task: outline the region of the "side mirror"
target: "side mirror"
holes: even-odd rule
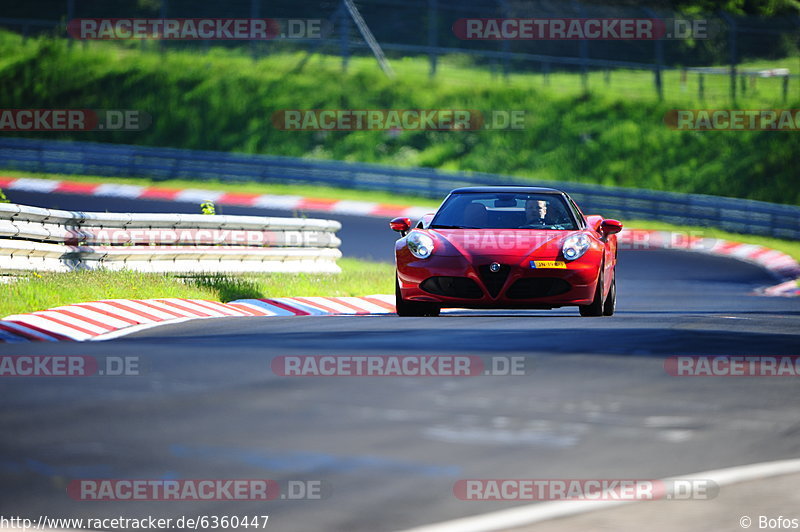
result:
[[[600,232],[605,236],[607,236],[618,233],[622,230],[623,226],[621,222],[613,219],[606,219],[601,222],[600,227]]]
[[[390,220],[390,226],[392,230],[399,232],[404,236],[407,234],[411,227],[411,219],[406,217],[398,217]]]

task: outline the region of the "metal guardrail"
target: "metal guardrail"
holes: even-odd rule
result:
[[[559,188],[569,192],[587,213],[598,212],[607,217],[661,221],[678,224],[714,227],[737,232],[800,240],[800,207],[727,197],[654,191],[569,182],[553,182],[490,174],[446,173],[424,168],[398,168],[379,165],[232,153],[96,143],[51,141],[15,138],[0,139],[0,168],[22,170],[34,172],[122,177],[145,177],[155,179],[219,180],[233,182],[263,182],[341,187],[354,189],[379,191],[441,199],[453,188],[476,185],[538,185]]]
[[[317,273],[340,273],[336,260],[342,256],[338,248],[341,243],[334,233],[342,227],[338,222],[329,220],[243,216],[71,212],[12,204],[0,204],[0,273],[18,273],[24,271],[68,271],[83,269],[131,270],[190,274],[207,273],[254,273],[258,272]]]

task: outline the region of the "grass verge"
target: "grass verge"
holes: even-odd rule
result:
[[[350,259],[340,259],[338,263],[343,271],[338,275],[304,274],[218,275],[183,279],[172,275],[122,271],[81,271],[65,273],[33,273],[25,275],[3,286],[4,296],[0,302],[0,316],[37,311],[68,304],[106,299],[193,298],[225,302],[246,298],[265,298],[299,296],[356,296],[393,293],[394,265],[386,263],[374,263]]]

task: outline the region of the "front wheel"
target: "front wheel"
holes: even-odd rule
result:
[[[396,312],[398,316],[405,317],[426,317],[424,316],[435,317],[440,315],[440,307],[431,303],[407,301],[402,298],[401,292],[399,286],[399,281],[396,280]]]
[[[607,297],[604,303],[603,310],[603,316],[611,316],[615,313],[616,299],[616,276],[614,275],[610,289]]]
[[[580,315],[586,317],[598,317],[604,315],[604,303],[603,292],[604,280],[601,265],[601,271],[598,280],[597,286],[592,303],[588,305],[580,305],[579,307]]]

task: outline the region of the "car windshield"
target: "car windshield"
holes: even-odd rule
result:
[[[431,223],[431,228],[448,229],[529,229],[576,230],[579,226],[570,211],[563,196],[558,194],[508,193],[460,193],[450,195],[438,211]]]

